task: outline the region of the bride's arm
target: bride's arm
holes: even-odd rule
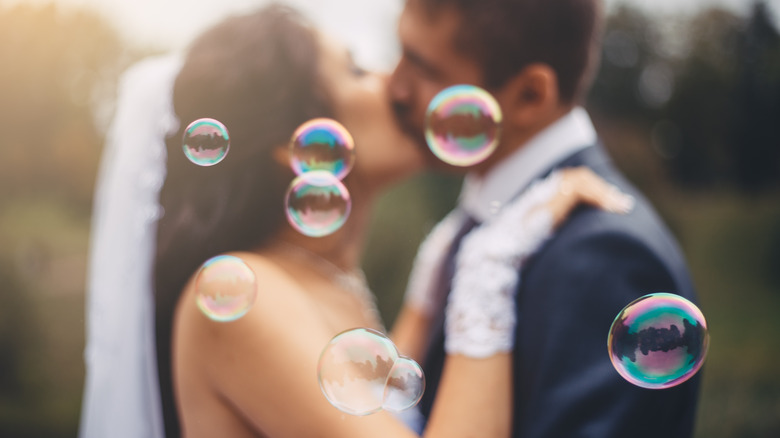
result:
[[[500,437],[508,437],[511,433],[513,404],[512,393],[512,360],[511,353],[498,353],[487,358],[478,359],[460,355],[447,354],[442,376],[429,422],[424,437],[472,437],[477,438]]]
[[[432,318],[418,309],[408,305],[403,305],[393,325],[390,337],[402,354],[407,357],[411,358],[419,363],[423,362],[428,343],[428,333],[430,333],[432,325]]]

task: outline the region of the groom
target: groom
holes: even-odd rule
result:
[[[600,0],[407,0],[398,28],[403,55],[390,80],[390,92],[400,123],[423,144],[423,119],[428,102],[445,87],[456,84],[473,84],[489,90],[500,104],[504,115],[502,141],[492,157],[468,170],[458,207],[478,223],[488,220],[504,204],[518,196],[533,181],[560,167],[586,166],[638,200],[633,212],[625,217],[582,207],[561,227],[553,238],[522,268],[520,288],[517,292],[517,325],[513,357],[514,376],[513,437],[691,437],[700,382],[698,376],[672,389],[651,390],[634,387],[619,376],[608,359],[606,340],[610,325],[620,310],[632,300],[651,292],[670,292],[696,299],[685,263],[676,243],[645,199],[618,173],[601,145],[587,113],[580,106],[588,90],[598,59],[602,10]],[[430,413],[444,361],[443,333],[440,326],[434,329],[424,364],[429,387],[420,405],[424,416]],[[451,276],[443,275],[437,287],[447,294]],[[456,253],[458,240],[447,246]],[[432,167],[446,166],[431,158]]]

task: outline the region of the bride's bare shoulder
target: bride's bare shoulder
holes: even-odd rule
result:
[[[197,304],[197,289],[194,275],[185,288],[177,306],[175,326],[175,337],[180,340],[194,339],[200,344],[213,341],[223,343],[228,339],[228,344],[245,342],[257,342],[258,333],[278,332],[281,328],[289,329],[294,320],[297,327],[303,330],[317,330],[319,319],[316,314],[316,307],[311,302],[310,298],[290,274],[268,257],[254,253],[237,252],[225,254],[240,258],[254,273],[256,284],[254,300],[248,311],[242,317],[223,322],[209,318]]]

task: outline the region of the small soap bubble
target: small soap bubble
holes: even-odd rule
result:
[[[343,332],[335,336],[326,346],[321,354],[318,365],[318,380],[322,391],[328,401],[339,410],[350,415],[363,416],[377,412],[382,409],[387,379],[399,357],[398,352],[392,341],[378,331],[365,328],[358,328]]]
[[[417,405],[423,395],[425,388],[425,381],[424,374],[421,367],[413,360],[402,356],[397,359],[388,377],[384,395],[383,405],[383,409],[394,412],[400,412],[411,408]]]
[[[294,172],[298,175],[311,171],[322,170],[330,172],[339,179],[343,179],[353,167],[355,159],[355,146],[352,136],[342,125],[334,120],[325,118],[317,118],[309,121],[300,126],[295,132],[290,143],[291,166]]]
[[[242,259],[234,256],[222,255],[211,258],[204,263],[197,274],[195,282],[196,294],[196,304],[203,314],[214,321],[223,322],[235,321],[245,315],[251,308],[256,298],[257,292],[257,285],[255,273]]]
[[[320,237],[328,235],[339,229],[346,221],[351,210],[351,200],[349,192],[340,180],[329,172],[320,170],[307,172],[295,178],[288,189],[285,202],[285,208],[287,219],[291,226],[304,235],[314,237]]]
[[[441,160],[449,164],[462,167],[475,165],[490,156],[497,146],[500,138],[502,115],[500,107],[493,97],[486,91],[478,87],[470,85],[457,85],[445,89],[434,97],[428,107],[425,120],[425,135],[429,148]]]
[[[216,165],[224,159],[229,151],[230,145],[229,135],[225,126],[220,122],[216,120],[208,118],[202,118],[193,122],[185,129],[183,137],[183,150],[186,157],[193,163],[197,165],[206,167]]]
[[[702,313],[693,303],[678,295],[666,293],[654,293],[642,297],[630,303],[618,314],[611,327],[608,338],[608,351],[613,365],[620,375],[629,382],[640,387],[654,389],[663,389],[675,386],[686,381],[698,371],[703,364],[709,345],[709,336],[706,322]]]

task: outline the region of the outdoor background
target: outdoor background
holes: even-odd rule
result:
[[[610,1],[601,71],[587,103],[599,132],[621,168],[653,201],[684,247],[700,296],[700,304],[711,329],[711,346],[705,370],[696,437],[780,437],[780,165],[780,4],[775,0]],[[61,0],[55,3],[31,0],[0,0],[0,437],[74,437],[77,431],[83,382],[84,290],[93,186],[119,74],[134,61],[150,54],[182,49],[195,33],[229,13],[246,11],[266,2],[259,0]],[[442,176],[422,176],[391,191],[380,203],[365,260],[366,270],[387,321],[394,319],[417,244],[434,223],[454,205],[460,181]],[[320,24],[353,44],[359,60],[372,67],[391,68],[398,53],[393,34],[402,0],[296,0]]]

